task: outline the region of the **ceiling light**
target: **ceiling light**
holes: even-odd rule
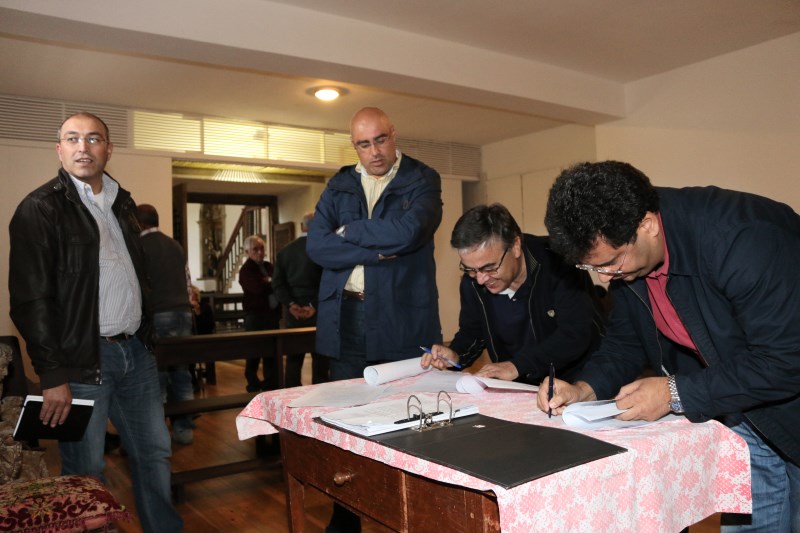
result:
[[[324,86],[322,87],[314,87],[308,90],[307,93],[312,95],[321,100],[326,101],[331,101],[348,93],[347,89],[331,86]]]

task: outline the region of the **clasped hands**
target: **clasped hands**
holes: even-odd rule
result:
[[[294,318],[298,320],[304,320],[308,319],[312,317],[316,314],[316,310],[313,306],[309,305],[300,305],[292,302],[288,309]]]

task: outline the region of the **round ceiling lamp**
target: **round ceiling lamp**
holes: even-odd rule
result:
[[[331,86],[323,86],[319,87],[314,87],[308,90],[307,92],[320,100],[327,101],[332,101],[348,93],[347,89]]]

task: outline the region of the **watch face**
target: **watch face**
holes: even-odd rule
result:
[[[673,412],[678,413],[682,413],[683,411],[682,403],[680,402],[670,402],[670,408]]]

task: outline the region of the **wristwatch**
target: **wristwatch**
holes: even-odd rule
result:
[[[668,384],[670,396],[669,406],[672,412],[679,414],[684,413],[684,409],[678,392],[674,375],[668,376]]]

